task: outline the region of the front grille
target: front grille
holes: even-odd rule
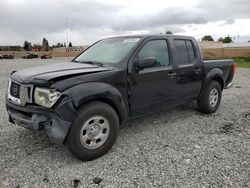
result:
[[[32,97],[33,89],[33,85],[25,84],[20,84],[11,80],[10,80],[8,92],[8,99],[15,103],[19,104],[24,105],[27,103],[32,103]]]
[[[12,81],[10,85],[10,95],[18,99],[20,99],[20,84],[16,83]]]

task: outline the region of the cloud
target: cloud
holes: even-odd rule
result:
[[[70,30],[70,37],[74,43],[82,44],[82,42],[90,43],[101,37],[126,33],[140,32],[145,33],[151,32],[156,33],[165,32],[165,30],[171,30],[176,33],[182,33],[188,28],[187,25],[205,25],[212,22],[223,21],[224,25],[235,24],[235,20],[245,18],[250,18],[250,12],[249,10],[250,4],[249,0],[232,0],[218,1],[212,0],[208,1],[196,0],[191,0],[185,4],[182,0],[174,2],[169,0],[163,1],[159,4],[152,2],[144,6],[144,4],[122,1],[111,1],[83,0],[45,0],[41,1],[25,0],[9,0],[7,1],[0,1],[0,5],[1,9],[0,14],[0,44],[13,44],[17,43],[22,44],[24,39],[33,42],[40,42],[43,37],[47,37],[51,43],[61,42],[65,41],[65,22],[67,17]]]
[[[23,4],[17,7],[17,6],[7,3],[4,5],[2,1],[0,16],[6,19],[1,19],[0,22],[2,26],[15,30],[17,30],[23,34],[27,33],[27,31],[32,33],[49,32],[56,32],[65,29],[65,21],[68,17],[72,28],[75,29],[86,27],[88,28],[102,26],[106,24],[109,17],[120,7],[111,7],[113,6],[94,2],[95,1],[87,1],[80,3],[77,1],[49,1],[51,0],[36,1],[26,0]]]
[[[122,16],[117,19],[112,26],[112,28],[117,29],[127,29],[131,30],[136,29],[149,29],[153,27],[161,26],[166,25],[172,25],[195,24],[205,24],[209,22],[219,21],[224,20],[229,24],[234,24],[235,19],[242,18],[250,18],[250,12],[249,10],[250,4],[249,0],[238,0],[218,1],[212,0],[214,1],[202,1],[192,8],[188,7],[173,7],[173,6],[165,8],[165,9],[159,12],[152,14],[141,15],[139,16],[135,14],[130,15],[122,19]]]

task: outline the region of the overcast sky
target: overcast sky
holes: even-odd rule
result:
[[[60,42],[66,42],[66,17],[68,21],[68,26],[69,40],[75,45],[88,45],[102,38],[112,36],[132,34],[151,33],[155,34],[164,33],[169,30],[175,34],[188,35],[193,36],[198,39],[205,35],[212,35],[215,39],[229,35],[235,38],[236,43],[239,37],[240,41],[246,41],[250,40],[250,0],[167,0],[145,0],[141,1],[137,0],[0,0],[0,45],[23,45],[25,39],[34,44],[42,43],[42,37],[46,37],[51,45]]]

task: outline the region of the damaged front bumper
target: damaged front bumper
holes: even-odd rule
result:
[[[21,106],[13,103],[7,99],[6,102],[6,108],[9,115],[9,121],[30,130],[44,131],[48,135],[50,139],[56,143],[63,143],[68,133],[68,131],[72,123],[73,116],[75,113],[75,109],[71,100],[62,100],[54,109],[50,109],[38,106],[32,105]]]

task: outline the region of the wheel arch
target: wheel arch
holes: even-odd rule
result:
[[[220,84],[222,88],[223,91],[224,85],[223,71],[222,70],[218,68],[213,68],[215,69],[212,69],[207,73],[206,78],[206,80],[205,78],[207,84],[205,85],[207,85],[212,81],[218,81]]]
[[[119,118],[120,123],[121,123],[127,119],[128,113],[127,106],[126,108],[125,102],[122,95],[119,91],[119,90],[108,84],[104,83],[94,82],[90,82],[92,83],[87,83],[78,85],[71,88],[65,91],[64,92],[64,93],[72,98],[75,108],[78,109],[84,105],[95,101],[99,101],[107,104],[111,106],[116,112]]]
[[[225,80],[224,82],[223,74],[222,70],[218,68],[213,68],[215,69],[212,69],[207,73],[203,83],[203,86],[199,96],[198,99],[202,99],[201,98],[203,95],[207,87],[210,83],[212,81],[217,81],[221,86],[221,90],[223,90],[225,85]]]
[[[221,86],[221,90],[223,90],[224,86],[224,82],[222,78],[219,76],[217,75],[215,76],[211,79],[209,83],[212,81],[217,81]]]
[[[97,97],[99,96],[91,98],[90,98],[81,103],[77,108],[77,110],[81,108],[81,107],[90,103],[98,102],[102,102],[109,105],[110,106],[114,109],[118,116],[120,124],[123,122],[125,117],[124,116],[119,109],[115,103],[111,100],[107,98],[101,97]]]

